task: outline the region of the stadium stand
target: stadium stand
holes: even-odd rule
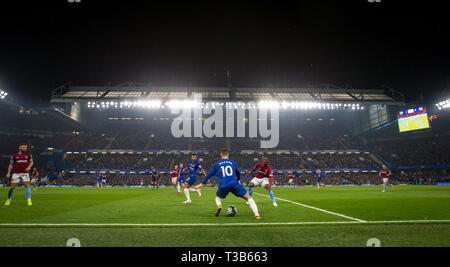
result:
[[[17,144],[27,142],[38,163],[41,154],[50,153],[56,155],[52,159],[53,163],[45,166],[39,166],[41,174],[46,175],[56,172],[52,176],[56,183],[65,184],[71,183],[80,184],[92,184],[89,179],[70,174],[69,170],[91,170],[98,171],[104,169],[125,169],[129,171],[147,170],[154,167],[166,172],[176,163],[188,161],[190,151],[189,147],[202,148],[205,152],[199,152],[199,158],[206,169],[218,159],[216,147],[223,147],[227,144],[219,145],[214,140],[204,141],[192,141],[192,145],[185,141],[178,143],[164,141],[157,138],[151,139],[157,148],[167,147],[162,151],[157,149],[150,153],[138,150],[146,147],[127,146],[137,139],[132,135],[128,137],[122,136],[116,146],[111,146],[111,150],[104,150],[96,152],[88,151],[98,149],[105,149],[108,144],[106,137],[99,135],[67,135],[59,134],[52,136],[28,135],[8,135],[2,134],[0,143],[2,159],[0,164],[4,171],[8,166],[10,153],[16,150]],[[437,143],[427,138],[415,139],[416,146],[407,146],[405,142],[393,141],[378,142],[373,148],[374,155],[370,149],[370,145],[364,146],[362,141],[350,143],[343,139],[326,140],[321,143],[327,143],[326,151],[305,150],[301,142],[297,147],[290,147],[292,152],[246,151],[242,150],[233,152],[231,156],[243,170],[251,169],[255,163],[264,156],[268,157],[274,169],[281,170],[286,174],[286,169],[299,170],[328,169],[361,169],[377,170],[380,166],[380,162],[387,162],[391,167],[448,164],[448,143],[442,142]],[[409,170],[405,172],[394,172],[397,182],[418,183],[442,181],[448,178],[443,170]],[[329,176],[328,182],[339,184],[359,184],[379,182],[376,174],[360,174],[352,173]],[[114,176],[111,185],[139,184],[140,179],[128,174]],[[309,181],[314,181],[312,176],[299,176],[298,185],[307,185]],[[58,172],[65,170],[69,178],[63,177],[58,177]],[[287,178],[281,175],[278,184],[285,184]],[[231,146],[239,147],[240,141],[231,141]],[[62,163],[62,168],[57,170],[54,165],[58,162]],[[120,177],[131,176],[122,182]],[[343,144],[348,149],[339,151]],[[377,161],[375,154],[382,159]],[[116,150],[122,150],[125,152],[112,152]],[[368,149],[359,151],[354,148]]]
[[[296,175],[298,185],[310,185],[314,179],[315,170],[320,169],[325,172],[328,184],[379,184],[378,171],[383,163],[394,171],[393,179],[398,183],[409,183],[418,184],[450,181],[448,176],[450,143],[450,119],[445,115],[433,123],[431,129],[407,134],[400,134],[393,118],[376,117],[374,126],[361,130],[364,120],[358,118],[371,115],[370,111],[355,111],[355,107],[339,110],[311,110],[280,112],[280,141],[276,149],[260,149],[261,137],[251,138],[196,138],[192,137],[176,138],[172,135],[170,113],[166,110],[115,109],[111,110],[92,108],[95,104],[88,104],[90,108],[83,107],[89,99],[79,95],[79,88],[72,92],[67,88],[52,98],[52,102],[65,101],[63,105],[43,108],[27,109],[4,101],[0,102],[0,112],[5,115],[0,117],[0,169],[5,171],[11,154],[16,151],[19,143],[27,143],[42,176],[47,177],[50,184],[69,185],[93,185],[98,172],[105,172],[111,185],[140,185],[142,178],[147,184],[150,169],[157,168],[162,174],[162,184],[168,184],[168,173],[175,164],[188,162],[190,153],[196,151],[204,168],[209,169],[218,158],[218,150],[225,147],[231,151],[231,158],[235,160],[243,171],[248,171],[263,157],[268,157],[276,175],[275,183],[282,185],[287,183],[287,173],[292,170]],[[333,91],[321,90],[322,95],[309,92],[294,97],[323,97],[326,101],[336,97]],[[85,121],[80,122],[70,116],[76,105]],[[385,100],[381,97],[371,105],[398,103],[392,98]],[[344,100],[355,101],[355,96]],[[229,92],[229,96],[240,94]],[[392,114],[398,111],[398,106]]]

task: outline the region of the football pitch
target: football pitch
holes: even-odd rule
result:
[[[135,246],[192,247],[207,246],[230,247],[258,247],[273,246],[277,247],[332,246],[366,246],[369,239],[374,238],[380,240],[382,246],[450,246],[450,186],[395,186],[383,194],[381,186],[355,186],[343,187],[335,186],[318,189],[314,187],[298,187],[294,189],[279,186],[273,189],[279,206],[274,208],[265,190],[261,188],[255,189],[254,199],[264,220],[256,220],[246,202],[231,195],[223,203],[224,207],[234,205],[238,211],[236,217],[226,217],[224,210],[218,218],[213,215],[216,208],[214,200],[216,188],[203,188],[202,198],[191,192],[192,204],[186,206],[184,194],[176,195],[174,188],[162,188],[158,191],[147,188],[40,188],[33,192],[33,206],[27,207],[24,188],[16,189],[10,207],[2,205],[7,195],[7,188],[0,188],[0,246],[66,246],[67,241],[72,238],[80,240],[81,246]]]

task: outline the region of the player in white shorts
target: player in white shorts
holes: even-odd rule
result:
[[[276,200],[272,190],[271,191],[271,187],[273,183],[273,173],[272,168],[268,165],[269,161],[268,157],[264,157],[262,162],[256,164],[256,165],[253,169],[247,176],[248,177],[252,175],[256,172],[256,176],[249,182],[248,187],[248,191],[251,197],[252,197],[253,193],[253,187],[258,186],[264,187],[268,192],[269,195],[272,200],[274,206],[277,207],[278,205],[276,202]]]
[[[171,172],[171,177],[172,185],[178,194],[180,193],[180,188],[178,184],[178,178],[180,174],[179,170],[178,165],[175,165]]]
[[[20,184],[20,182],[26,183],[30,183],[30,178],[29,174],[25,173],[13,173],[12,177],[11,178],[11,183],[16,184]]]
[[[31,154],[27,152],[27,144],[24,143],[19,145],[19,152],[13,155],[12,155],[10,163],[7,171],[6,178],[9,179],[11,178],[10,187],[7,200],[5,203],[6,206],[10,206],[12,197],[16,186],[22,182],[26,188],[27,200],[27,205],[32,206],[31,196],[30,181],[29,171],[33,165],[33,159]],[[11,171],[13,172],[12,177],[11,176]]]
[[[294,177],[295,177],[293,172],[289,172],[288,175],[288,182],[289,188],[294,188],[295,184],[294,183]]]
[[[382,167],[380,171],[379,176],[382,177],[383,183],[383,192],[386,192],[387,186],[388,184],[391,188],[392,186],[392,184],[389,184],[389,176],[391,175],[391,171],[388,169],[386,165],[382,165]]]
[[[38,186],[39,186],[39,173],[37,169],[38,168],[33,168],[33,171],[32,172],[30,185],[33,186],[35,191],[36,191]]]

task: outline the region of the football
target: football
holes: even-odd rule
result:
[[[236,216],[237,212],[237,210],[235,206],[229,206],[228,208],[227,206],[226,212],[227,216],[232,217]]]

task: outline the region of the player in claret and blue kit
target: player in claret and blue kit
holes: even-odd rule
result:
[[[250,196],[254,195],[253,194],[253,187],[258,186],[265,187],[268,192],[269,195],[272,200],[274,206],[277,207],[278,205],[276,202],[276,200],[272,190],[271,191],[271,187],[273,183],[273,173],[272,168],[268,165],[269,161],[269,160],[266,156],[264,159],[263,157],[263,162],[257,163],[255,167],[253,169],[247,176],[248,177],[252,175],[253,173],[257,172],[255,177],[252,179],[248,185],[249,188],[248,188]]]
[[[216,201],[217,209],[214,216],[218,216],[222,208],[222,199],[225,199],[229,193],[233,193],[235,196],[243,198],[248,202],[254,214],[257,219],[261,219],[258,210],[257,206],[255,202],[243,186],[239,183],[240,177],[240,171],[237,165],[234,161],[229,159],[229,153],[227,149],[222,149],[220,154],[222,159],[216,163],[210,172],[197,187],[195,188],[199,190],[212,176],[218,175],[220,181],[218,191],[217,190],[215,201]]]
[[[182,193],[180,191],[181,185],[184,185],[185,181],[185,175],[184,177],[185,171],[185,169],[183,163],[180,163],[178,174],[177,190],[177,194],[178,194]]]
[[[179,195],[180,191],[180,188],[178,182],[178,178],[180,174],[180,169],[179,171],[178,165],[175,165],[171,172],[172,182],[172,184],[174,188]]]
[[[33,168],[33,171],[32,172],[30,185],[33,186],[35,191],[36,191],[39,186],[39,173],[37,169],[38,168]]]
[[[197,175],[198,171],[201,171],[206,177],[206,173],[203,169],[201,165],[198,161],[198,158],[196,153],[192,154],[192,155],[187,167],[188,169],[188,177],[185,181],[184,186],[184,192],[187,199],[184,203],[185,204],[191,204],[190,192],[197,192],[199,196],[200,198],[201,196],[201,190],[196,188],[192,188],[192,187],[195,183],[197,179]]]
[[[11,179],[10,178],[11,169],[13,173],[10,184],[10,189],[8,193],[8,198],[4,205],[9,206],[16,186],[22,181],[26,189],[27,198],[27,202],[28,206],[32,206],[31,195],[31,189],[29,184],[30,182],[29,172],[33,164],[33,159],[31,154],[27,152],[27,144],[21,144],[19,147],[19,152],[13,155],[12,155],[11,159],[6,176],[7,179]]]
[[[295,188],[295,185],[294,180],[295,176],[293,172],[289,172],[288,175],[288,184],[289,188]]]
[[[388,169],[386,165],[382,165],[382,167],[380,171],[379,176],[381,176],[383,181],[383,192],[386,192],[387,186],[388,184],[391,188],[392,186],[392,184],[389,184],[389,176],[391,175],[391,171]]]

